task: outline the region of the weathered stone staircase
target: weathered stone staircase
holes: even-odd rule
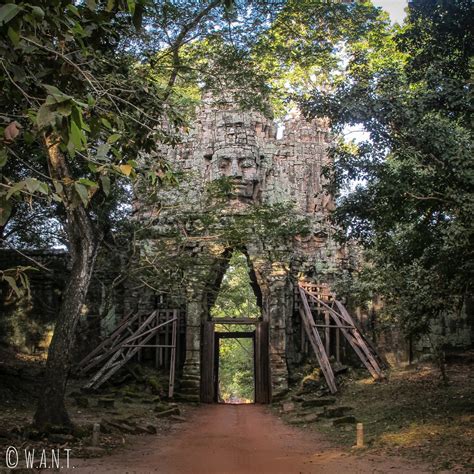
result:
[[[286,416],[288,423],[296,425],[307,425],[315,423],[322,423],[329,424],[336,426],[352,425],[356,423],[356,418],[351,412],[353,411],[352,407],[346,406],[338,406],[336,398],[328,397],[312,398],[314,397],[293,396],[290,401],[282,403],[282,412]]]

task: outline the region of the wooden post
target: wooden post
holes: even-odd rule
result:
[[[165,369],[170,367],[170,364],[171,352],[169,348],[170,347],[165,347],[164,350],[164,365]],[[164,346],[169,346],[170,344],[170,328],[168,323],[165,327],[165,341]]]
[[[92,439],[92,446],[97,447],[99,444],[100,424],[99,423],[95,423],[93,424]]]
[[[172,342],[171,340],[172,347],[170,353],[170,371],[169,388],[169,392],[168,394],[169,398],[173,398],[175,378],[176,354],[177,331],[178,325],[178,316],[179,318],[178,310],[173,310],[172,334]]]
[[[161,369],[164,365],[164,349],[163,347],[159,347],[158,352],[159,363],[158,364]],[[164,345],[165,343],[164,336],[161,332],[161,334],[159,334],[159,343],[160,345]],[[165,321],[168,316],[168,314],[166,311],[164,318],[165,316]]]
[[[357,423],[356,428],[356,447],[359,448],[363,448],[364,446],[364,438],[363,423]]]
[[[340,329],[338,328],[336,328],[336,358],[337,362],[341,363],[340,350]]]
[[[299,289],[302,306],[300,306],[300,314],[309,339],[319,363],[321,369],[324,375],[331,393],[336,393],[337,389],[335,377],[322,341],[315,324],[313,316],[304,290],[300,287]]]
[[[155,350],[155,368],[158,369],[160,364],[160,348],[156,347]],[[157,346],[160,345],[160,336],[159,332],[158,332],[155,337],[155,343]],[[158,327],[160,320],[160,313],[158,310],[156,317],[156,324]]]
[[[141,363],[142,359],[142,351],[143,350],[139,349],[137,354],[138,362]],[[139,328],[140,328],[142,324],[142,317],[140,314],[138,320]]]
[[[328,356],[329,358],[330,356],[330,329],[329,324],[330,326],[330,320],[329,313],[325,310],[324,315],[326,328],[325,329],[325,349]]]

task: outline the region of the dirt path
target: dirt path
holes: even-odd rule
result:
[[[121,453],[99,459],[73,462],[75,473],[119,473],[208,474],[261,474],[354,473],[417,473],[430,472],[399,459],[370,456],[354,456],[331,446],[318,435],[287,426],[264,407],[256,405],[209,405],[201,407],[173,433],[166,438],[148,437],[142,439]]]

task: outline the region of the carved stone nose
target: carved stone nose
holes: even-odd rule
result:
[[[237,160],[235,158],[231,163],[231,171],[230,176],[235,177],[242,177],[242,171]]]

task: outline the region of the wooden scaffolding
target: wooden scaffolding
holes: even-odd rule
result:
[[[168,394],[170,398],[173,396],[174,390],[179,330],[179,311],[175,309],[169,310],[156,310],[147,315],[141,312],[134,314],[129,314],[122,319],[115,330],[78,364],[76,373],[80,376],[86,376],[96,370],[84,386],[85,389],[97,389],[122,367],[136,355],[140,361],[142,357],[142,350],[146,348],[155,348],[155,367],[169,367],[169,385]]]
[[[340,355],[340,333],[344,336],[374,379],[383,379],[382,369],[386,364],[369,339],[365,337],[361,329],[342,303],[335,298],[328,285],[303,281],[298,284],[299,310],[302,321],[302,328],[304,332],[302,339],[302,345],[304,345],[304,333],[315,354],[331,393],[337,393],[336,379],[329,359],[331,330],[336,329],[336,357],[339,362]],[[324,336],[324,344],[320,333],[322,329]]]

